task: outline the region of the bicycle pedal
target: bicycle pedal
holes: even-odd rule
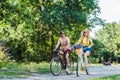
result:
[[[66,67],[64,63],[62,66],[62,69],[66,69]]]

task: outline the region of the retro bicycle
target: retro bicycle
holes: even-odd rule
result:
[[[76,74],[78,77],[81,73],[81,71],[85,71],[88,76],[89,74],[90,64],[89,57],[88,60],[88,68],[86,68],[85,64],[86,66],[85,61],[83,55],[84,57],[84,52],[82,55],[81,53],[83,49],[83,45],[81,44],[76,44],[72,46],[72,49],[75,50],[78,56],[77,61]]]
[[[88,68],[86,68],[85,64],[85,60],[83,59],[83,55],[79,54],[78,53],[77,66],[76,71],[76,75],[79,76],[83,70],[84,71],[85,71],[88,76],[90,73],[90,67],[91,67],[89,59],[88,60]]]
[[[58,50],[53,53],[54,55],[51,60],[50,65],[50,69],[51,73],[55,76],[58,76],[61,72],[61,71],[66,69],[66,63],[65,54],[63,54],[64,60],[63,64],[60,58],[60,50]],[[68,71],[65,72],[69,75],[73,73],[74,67],[74,63],[70,55],[69,58],[69,62],[68,67]]]

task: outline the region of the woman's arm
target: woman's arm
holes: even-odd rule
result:
[[[82,37],[80,37],[77,43],[78,44],[82,43]]]
[[[92,38],[90,38],[90,43],[89,47],[92,47],[93,45]]]

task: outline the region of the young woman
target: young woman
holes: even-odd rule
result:
[[[91,48],[93,44],[92,42],[92,38],[88,35],[90,34],[89,30],[86,29],[82,31],[81,36],[78,42],[76,43],[78,44],[73,45],[71,49],[74,50],[76,50],[77,54],[81,54],[82,55],[83,53],[85,61],[86,65],[86,68],[88,68],[88,60],[87,56],[89,56],[92,50]],[[83,50],[82,48],[83,46]],[[82,58],[80,59],[82,60]],[[82,62],[83,62],[84,61],[82,61]]]
[[[85,64],[86,62],[86,68],[88,68],[88,60],[87,56],[89,56],[92,50],[92,48],[91,48],[93,44],[92,41],[92,37],[91,39],[89,30],[85,29],[86,30],[83,30],[80,38],[78,42],[79,43],[83,45],[83,50],[80,52],[84,54]]]

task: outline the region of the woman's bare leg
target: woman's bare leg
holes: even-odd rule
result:
[[[84,55],[85,62],[86,64],[86,68],[88,68],[88,60],[87,56],[91,55],[90,54],[90,52],[88,50]]]
[[[81,50],[79,54],[78,53],[79,58],[80,56],[81,66],[84,66],[83,61],[83,56],[84,54],[82,50]]]

